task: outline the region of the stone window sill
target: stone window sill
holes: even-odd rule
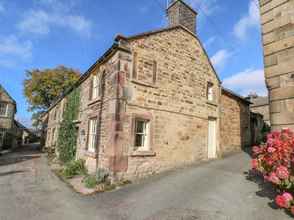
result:
[[[96,159],[97,157],[96,153],[87,151],[85,154],[86,156],[92,158]]]
[[[152,157],[156,156],[156,153],[153,151],[136,151],[132,153],[131,156],[134,157]]]
[[[75,120],[74,119],[73,124],[80,124],[82,122],[79,120]]]
[[[217,107],[219,105],[214,101],[207,101],[207,104],[212,105]]]
[[[132,79],[131,82],[135,84],[138,84],[139,85],[148,87],[153,88],[157,88],[159,87],[154,84],[146,83],[147,82],[142,82],[138,80]]]
[[[94,100],[90,100],[88,104],[88,106],[95,104],[101,101],[101,98],[100,97]]]

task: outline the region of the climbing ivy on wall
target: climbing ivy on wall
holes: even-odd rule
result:
[[[75,125],[74,122],[78,117],[80,102],[80,90],[81,89],[77,88],[71,92],[67,98],[66,105],[64,109],[63,116],[63,120],[61,123],[58,137],[57,144],[59,159],[61,162],[66,163],[70,161],[75,159],[76,149],[77,134],[77,130]]]

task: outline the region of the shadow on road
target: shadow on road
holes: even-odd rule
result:
[[[41,157],[40,153],[41,153],[35,145],[30,145],[28,146],[19,148],[15,150],[14,151],[1,156],[0,157],[0,166],[5,166],[9,165],[23,162],[29,160],[36,159]]]
[[[15,174],[27,172],[23,170],[19,170],[17,171],[12,171],[0,173],[0,177],[7,176]]]

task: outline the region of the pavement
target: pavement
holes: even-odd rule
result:
[[[271,199],[274,195],[268,186],[263,186],[261,180],[257,178],[248,178],[248,173],[250,161],[250,156],[244,152],[233,155],[221,160],[208,162],[193,166],[164,173],[132,184],[115,191],[98,194],[91,196],[82,196],[76,193],[50,171],[45,155],[32,148],[26,148],[0,156],[0,220],[17,220],[21,219],[40,220],[65,220],[69,219],[76,220],[92,219],[101,220],[184,220],[208,220],[212,219],[223,220],[277,220],[292,219],[288,214],[274,206]]]

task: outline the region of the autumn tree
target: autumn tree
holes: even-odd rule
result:
[[[26,78],[24,81],[24,94],[27,100],[30,105],[29,107],[29,111],[33,112],[33,120],[37,118],[40,114],[48,109],[56,99],[62,95],[65,91],[74,85],[77,81],[80,75],[79,71],[69,68],[63,66],[59,66],[52,69],[42,69],[44,70],[36,69],[30,70],[26,72]]]

